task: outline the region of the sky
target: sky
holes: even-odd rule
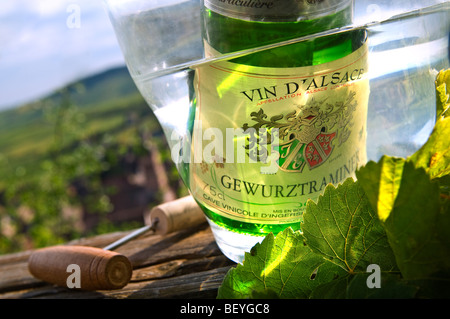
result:
[[[29,102],[42,97],[76,80],[111,67],[125,64],[124,59],[102,0],[0,0],[0,110]],[[423,6],[447,1],[449,0],[396,0],[394,5],[392,1],[358,0],[359,12],[357,16],[368,21],[381,19],[401,11],[407,5],[409,9],[416,9]],[[155,6],[187,0],[144,0],[151,6]],[[401,37],[400,33],[392,31],[392,35]],[[405,61],[405,55],[401,54],[401,61]]]
[[[125,63],[102,0],[0,0],[0,110],[29,102],[82,77]]]

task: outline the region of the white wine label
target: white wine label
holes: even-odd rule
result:
[[[369,92],[367,57],[368,51],[367,45],[363,45],[360,49],[338,60],[314,66],[291,68],[268,68],[236,64],[227,61],[203,66],[197,69],[194,84],[196,92],[197,104],[192,142],[190,170],[190,189],[193,196],[208,208],[225,217],[246,222],[269,224],[298,222],[309,198],[315,201],[329,183],[337,184],[354,175],[357,168],[366,163],[366,123]]]
[[[220,14],[230,17],[241,19],[270,21],[297,20],[301,18],[306,19],[311,19],[339,11],[351,4],[353,0],[204,0],[205,7]]]

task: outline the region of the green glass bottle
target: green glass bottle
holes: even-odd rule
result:
[[[301,216],[309,199],[316,200],[328,183],[337,184],[349,177],[354,177],[354,170],[366,162],[365,133],[368,95],[366,34],[364,30],[354,30],[282,45],[275,45],[280,42],[348,25],[352,22],[352,1],[313,1],[205,0],[203,16],[206,55],[225,54],[269,45],[270,48],[197,68],[193,84],[193,109],[191,157],[187,181],[192,194],[204,210],[219,246],[227,257],[241,263],[246,252],[270,232],[276,234],[286,228],[301,229]]]

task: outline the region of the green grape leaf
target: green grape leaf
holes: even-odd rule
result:
[[[438,74],[436,78],[435,84],[436,90],[436,110],[437,118],[441,117],[447,117],[449,114],[448,110],[450,107],[450,69],[445,70],[441,70]]]
[[[416,167],[423,167],[432,179],[444,176],[450,174],[450,117],[438,119],[430,136],[425,144],[416,152],[412,156],[408,158],[409,161],[414,163]]]
[[[219,291],[219,298],[384,298],[441,297],[448,298],[450,278],[450,142],[448,138],[450,131],[450,70],[440,72],[436,80],[437,116],[435,127],[428,140],[417,152],[407,159],[384,156],[377,162],[370,162],[356,172],[357,183],[350,179],[337,187],[329,185],[317,202],[309,201],[301,225],[302,232],[293,232],[290,228],[275,236],[269,235],[246,256],[243,264],[229,271]],[[366,267],[376,264],[381,271],[381,289],[370,287],[369,282],[373,278]]]
[[[274,298],[345,298],[346,288],[355,273],[365,273],[368,265],[375,263],[386,272],[398,272],[394,256],[388,244],[384,230],[371,208],[363,191],[353,180],[349,179],[336,188],[331,185],[327,186],[324,195],[319,197],[317,204],[309,202],[305,214],[301,232],[294,232],[289,228],[276,236],[270,234],[249,253],[245,257],[244,262],[228,272],[218,292],[218,298]]]
[[[412,298],[416,297],[419,289],[418,285],[402,280],[400,274],[388,273],[384,273],[380,276],[378,285],[377,287],[369,286],[368,282],[372,283],[371,272],[361,273],[353,275],[342,276],[342,277],[324,284],[316,288],[310,296],[311,299],[399,299]]]
[[[371,162],[357,171],[356,174],[358,181],[368,194],[368,198],[386,230],[390,246],[394,252],[399,269],[405,279],[420,279],[429,277],[433,274],[450,268],[450,235],[448,231],[450,224],[450,212],[448,212],[448,203],[444,204],[440,195],[440,184],[432,180],[422,167],[416,168],[413,162],[398,158],[392,158],[384,156],[378,163]]]
[[[350,283],[353,278],[353,276],[347,274],[331,281],[325,283],[315,288],[312,292],[309,298],[312,299],[345,299],[347,296],[347,289]]]
[[[332,265],[326,265],[324,259],[311,251],[305,244],[300,232],[293,232],[290,227],[276,236],[269,234],[260,244],[256,244],[250,253],[246,253],[243,263],[230,270],[225,277],[223,282],[218,291],[218,299],[243,299],[256,297],[261,298],[281,298],[285,299],[300,298],[308,298],[314,288],[323,283],[329,281],[339,274],[339,270]]]
[[[319,197],[317,204],[311,201],[308,202],[307,210],[303,215],[304,220],[302,228],[306,243],[312,250],[334,264],[340,267],[350,274],[365,272],[368,265],[375,263],[385,272],[397,271],[395,258],[387,240],[385,231],[369,203],[364,191],[359,185],[350,178],[336,188],[332,185],[327,186],[323,195]]]
[[[450,174],[450,140],[448,137],[450,134],[450,119],[449,115],[450,101],[450,69],[440,71],[435,81],[436,91],[436,122],[432,132],[427,141],[420,149],[407,159],[414,163],[418,167],[423,167],[432,179],[442,177]]]
[[[350,299],[403,299],[407,298],[408,299],[416,297],[419,289],[417,285],[403,280],[399,274],[383,274],[380,279],[380,288],[369,288],[367,284],[367,280],[370,280],[370,273],[363,274],[361,273],[354,276],[354,277],[347,287],[345,298]]]
[[[401,158],[383,156],[378,163],[371,161],[357,171],[356,176],[363,189],[364,189],[369,202],[381,221],[385,221],[389,216],[393,208],[400,186],[405,160]]]

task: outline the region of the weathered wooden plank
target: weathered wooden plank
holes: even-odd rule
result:
[[[42,286],[42,282],[31,275],[28,270],[28,259],[33,251],[31,250],[0,256],[0,293],[6,291],[26,289],[38,286]],[[106,246],[107,244],[124,236],[130,232],[117,232],[88,238],[84,238],[68,242],[67,245],[82,245],[98,247]]]
[[[220,268],[234,265],[234,263],[221,254],[220,256],[216,256],[197,259],[182,259],[174,260],[159,264],[137,269],[134,270],[130,282],[135,282],[152,280],[183,275],[196,272],[206,271],[212,269]]]
[[[210,229],[206,223],[195,228],[181,231],[163,236],[157,236],[149,233],[131,241],[115,250],[127,256],[133,264],[133,275],[129,284],[120,290],[102,291],[89,292],[54,286],[43,282],[33,277],[28,271],[27,261],[32,251],[0,256],[0,298],[45,298],[58,299],[71,298],[95,299],[116,298],[120,299],[127,298],[215,298],[217,290],[229,268],[236,265],[221,253],[216,244]],[[119,232],[71,241],[68,245],[82,245],[98,247],[102,247],[124,236],[130,232]]]
[[[148,281],[136,283],[131,283],[122,289],[115,291],[110,291],[105,294],[110,298],[144,298],[148,299],[155,298],[184,298],[188,299],[203,298],[216,298],[218,288],[222,282],[225,275],[228,271],[230,266],[200,272],[196,272],[180,276],[157,280]]]
[[[40,286],[42,286],[42,282],[31,275],[28,270],[28,259],[32,252],[34,252],[31,250],[21,252],[3,255],[0,256],[0,293],[16,290],[20,290]],[[129,231],[125,232],[118,232],[95,236],[93,237],[79,239],[68,242],[67,245],[84,245],[98,247],[106,246],[107,244],[116,240],[126,235]],[[1,293],[0,298],[2,297]]]
[[[28,269],[28,265],[27,261],[23,261],[23,262],[11,264],[2,265],[0,268],[0,293],[6,291],[23,289],[38,286],[41,284],[41,281],[35,278],[29,273]]]
[[[217,290],[227,272],[233,266],[226,266],[203,271],[195,272],[182,275],[156,279],[131,282],[123,288],[118,290],[98,291],[81,291],[67,288],[48,285],[31,289],[25,289],[3,293],[0,297],[4,299],[93,299],[124,299],[143,298],[147,299],[166,298],[187,298],[191,299],[200,298],[215,298],[217,295]]]
[[[157,264],[174,259],[189,258],[198,258],[212,256],[222,255],[214,240],[210,230],[205,224],[194,230],[188,230],[179,232],[165,236],[149,236],[144,238],[140,238],[116,250],[127,256],[135,268],[153,264]]]

